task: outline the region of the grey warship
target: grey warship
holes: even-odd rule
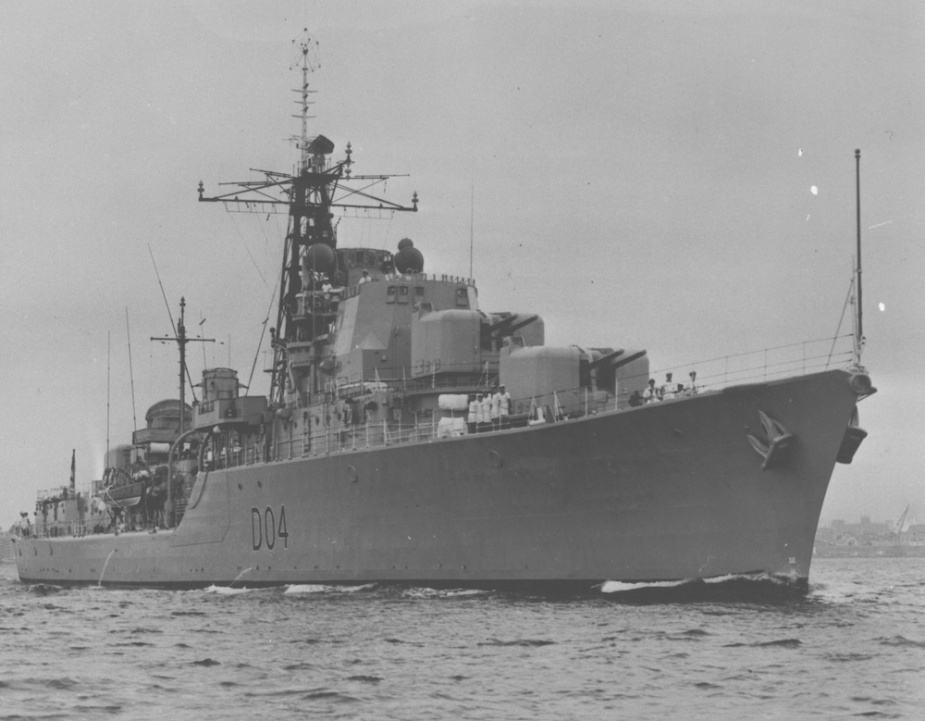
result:
[[[861,331],[856,326],[853,349],[840,363],[803,353],[796,364],[768,370],[766,352],[757,365],[731,375],[683,368],[684,383],[655,383],[645,349],[625,347],[548,346],[538,312],[482,310],[473,278],[425,272],[423,252],[407,237],[393,250],[339,245],[335,209],[416,212],[418,199],[405,206],[373,195],[369,189],[388,176],[355,175],[349,142],[342,160],[334,160],[335,144],[323,135],[308,136],[308,44],[303,44],[300,158],[294,173],[270,172],[213,197],[199,187],[200,202],[287,208],[289,222],[280,273],[269,396],[247,395],[235,369],[209,367],[193,387],[185,363],[186,330],[183,304],[175,334],[181,357],[180,394],[153,405],[129,444],[109,450],[105,476],[80,493],[72,483],[40,495],[32,524],[13,542],[19,577],[24,582],[176,586],[397,583],[462,586],[541,585],[593,588],[609,581],[640,583],[746,576],[780,579],[798,589],[806,588],[819,514],[836,462],[850,463],[867,432],[858,426],[857,403],[875,391],[860,361]]]

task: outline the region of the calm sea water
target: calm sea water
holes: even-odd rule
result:
[[[0,719],[223,719],[286,718],[403,719],[758,719],[925,718],[925,558],[896,559],[819,559],[814,562],[812,590],[806,598],[762,600],[762,593],[733,591],[688,597],[620,591],[589,598],[549,598],[501,593],[385,587],[340,589],[306,586],[270,589],[138,590],[91,587],[61,588],[19,583],[13,566],[0,565]]]

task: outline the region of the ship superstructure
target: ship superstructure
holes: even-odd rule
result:
[[[533,310],[482,310],[473,278],[425,272],[424,253],[407,237],[392,250],[341,246],[333,220],[335,209],[381,213],[417,211],[418,198],[403,206],[372,194],[389,175],[354,175],[351,145],[337,162],[333,141],[307,134],[310,40],[302,43],[300,160],[294,173],[262,171],[263,179],[235,183],[232,191],[209,197],[200,182],[198,200],[231,206],[284,207],[289,215],[275,325],[270,332],[273,355],[269,396],[245,395],[235,369],[206,368],[191,407],[184,402],[183,308],[176,338],[181,350],[181,394],[154,406],[130,446],[113,450],[105,476],[84,499],[72,489],[73,509],[16,542],[22,580],[156,584],[339,582],[373,581],[454,584],[533,582],[592,584],[608,580],[659,581],[739,574],[767,574],[806,584],[819,512],[835,462],[850,462],[866,433],[857,424],[856,402],[874,391],[857,355],[840,369],[804,356],[800,373],[775,373],[727,379],[690,371],[682,382],[655,383],[645,349],[627,347],[547,346],[543,319]]]

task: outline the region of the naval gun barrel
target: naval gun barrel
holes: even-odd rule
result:
[[[610,366],[611,369],[616,369],[632,362],[646,355],[646,351],[642,350],[631,354],[614,362]]]
[[[499,338],[509,336],[521,328],[533,322],[540,317],[537,315],[531,315],[522,320],[520,314],[514,314],[488,327],[487,332],[492,335]]]
[[[622,348],[604,355],[596,360],[590,363],[588,368],[591,370],[608,364],[626,352]]]

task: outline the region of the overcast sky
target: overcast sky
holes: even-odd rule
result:
[[[37,2],[4,4],[0,38],[0,435],[0,523],[6,528],[22,510],[34,510],[35,491],[67,483],[72,448],[76,448],[78,483],[101,477],[108,421],[112,445],[130,440],[133,417],[127,326],[130,330],[135,415],[139,427],[150,404],[176,395],[177,348],[148,340],[171,330],[152,260],[154,256],[174,317],[182,294],[187,299],[188,327],[220,342],[189,350],[194,378],[204,364],[236,367],[247,381],[278,269],[285,216],[231,214],[196,201],[199,180],[214,194],[220,182],[254,178],[250,168],[290,171],[298,155],[287,139],[298,131],[294,39],[305,26],[320,43],[311,128],[336,142],[335,160],[352,141],[355,173],[408,173],[387,183],[388,198],[407,203],[416,189],[421,211],[384,220],[346,218],[339,226],[340,244],[389,248],[407,234],[424,254],[426,271],[468,275],[470,223],[474,229],[474,267],[483,309],[539,312],[545,318],[548,343],[647,348],[653,370],[836,335],[849,284],[855,243],[854,148],[862,149],[866,363],[880,392],[861,405],[861,422],[870,432],[853,465],[836,467],[823,518],[895,518],[911,503],[925,522],[925,313],[923,227],[925,200],[925,6],[920,2],[480,2]],[[261,357],[251,392],[268,390]]]

